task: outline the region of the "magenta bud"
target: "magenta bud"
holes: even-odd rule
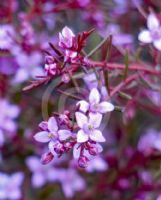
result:
[[[65,143],[64,147],[68,150],[72,148],[73,146],[70,142],[66,142],[68,143]]]
[[[84,168],[86,168],[88,164],[89,159],[85,156],[81,156],[78,160],[78,163],[79,167]]]
[[[39,125],[39,127],[43,130],[47,130],[48,128],[48,123],[46,121],[42,121]]]
[[[47,64],[51,64],[55,61],[54,60],[53,56],[51,56],[47,55],[45,58]]]
[[[95,156],[99,153],[98,152],[97,148],[93,147],[92,146],[89,150],[89,153],[94,156]]]
[[[65,114],[68,118],[70,115],[70,111],[69,110],[65,110],[64,112],[64,116]]]
[[[54,150],[57,154],[61,154],[64,153],[64,149],[65,151],[64,147],[62,143],[59,143],[55,144]]]
[[[43,165],[45,165],[49,163],[53,160],[54,156],[51,152],[46,152],[48,153],[44,153],[41,157],[41,160],[40,160]]]
[[[70,78],[68,74],[64,73],[62,77],[62,81],[65,83],[68,83],[70,80]]]

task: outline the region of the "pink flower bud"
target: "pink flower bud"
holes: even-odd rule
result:
[[[70,79],[69,75],[65,73],[64,75],[63,73],[62,80],[64,83],[68,83],[70,80]]]
[[[89,152],[91,155],[96,156],[98,153],[98,151],[96,147],[91,147],[89,150]]]
[[[66,150],[68,150],[72,148],[73,146],[70,142],[66,142],[68,143],[65,143],[64,148],[65,146]]]
[[[89,160],[86,156],[82,156],[78,159],[78,163],[79,167],[84,168],[86,168]]]
[[[51,152],[46,152],[48,153],[44,153],[41,157],[41,162],[44,166],[45,165],[49,163],[53,160],[54,156]]]
[[[57,154],[61,154],[64,153],[65,150],[63,144],[61,143],[56,143],[54,149],[54,150]]]
[[[53,57],[54,56],[49,56],[49,55],[45,57],[45,60],[47,64],[50,64],[56,61],[55,60]]]
[[[46,121],[42,121],[39,125],[39,127],[43,130],[47,130],[48,128],[48,123]]]

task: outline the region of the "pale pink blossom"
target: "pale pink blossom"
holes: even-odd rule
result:
[[[0,200],[6,200],[4,199],[14,200],[18,200],[23,197],[22,196],[22,195],[20,187],[21,187],[24,177],[23,173],[19,172],[17,172],[13,174],[10,175],[0,172]]]
[[[104,114],[102,113],[110,112],[114,110],[114,105],[109,102],[105,101],[101,101],[101,96],[98,90],[99,89],[93,88],[90,93],[89,96],[89,102],[88,102],[84,100],[79,101],[77,104],[79,107],[80,111],[85,112],[87,112],[89,110],[90,112],[99,113]]]
[[[79,176],[77,172],[73,169],[60,169],[59,172],[59,182],[61,183],[62,189],[64,193],[64,195],[68,198],[69,198],[73,197],[75,192],[82,191],[84,188],[85,190],[85,182],[82,177]]]
[[[68,139],[71,135],[72,134],[71,131],[65,129],[61,130],[59,130],[57,122],[55,118],[56,117],[50,117],[47,123],[44,122],[43,127],[44,127],[43,131],[36,133],[36,135],[34,137],[36,141],[40,142],[45,143],[49,142],[49,150],[53,153],[54,153],[53,148],[53,146],[62,141],[64,141]],[[42,128],[42,124],[41,122],[41,126]],[[44,126],[47,125],[47,127]]]
[[[99,130],[98,129],[101,123],[102,119],[102,115],[98,113],[97,114],[91,113],[89,113],[89,119],[87,116],[80,112],[76,112],[75,117],[76,115],[76,118],[77,124],[80,129],[77,134],[77,141],[78,143],[82,143],[88,141],[90,138],[92,141],[99,142],[105,142],[105,140],[104,136],[103,136],[101,131]]]
[[[141,42],[149,44],[149,43],[153,43],[154,47],[159,50],[161,50],[161,27],[159,19],[158,19],[154,13],[150,13],[147,19],[147,25],[148,29],[145,29],[141,31],[138,37],[138,38]]]
[[[95,156],[97,157],[92,157],[94,158],[90,159],[90,161],[86,169],[86,171],[91,173],[97,171],[101,172],[104,171],[108,170],[108,165],[106,161],[105,163],[105,160],[99,156]]]

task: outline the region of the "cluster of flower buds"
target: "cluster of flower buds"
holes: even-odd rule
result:
[[[74,119],[76,123],[71,127],[71,120],[69,115],[69,111],[65,111],[57,120],[54,116],[50,117],[48,121],[44,121],[40,123],[39,127],[40,127],[42,131],[37,133],[34,137],[36,141],[46,143],[48,143],[48,147],[49,151],[43,155],[41,160],[43,164],[49,163],[56,155],[59,157],[63,154],[67,152],[71,149],[73,149],[73,155],[74,159],[78,160],[79,167],[86,167],[88,162],[92,156],[95,156],[103,150],[99,142],[105,142],[105,139],[102,133],[99,129],[102,119],[104,113],[110,112],[114,110],[114,105],[106,101],[101,101],[101,96],[98,89],[94,88],[90,91],[89,98],[89,102],[84,100],[79,101],[75,106],[78,110],[75,115]]]

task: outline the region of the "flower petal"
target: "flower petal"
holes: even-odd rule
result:
[[[148,30],[144,30],[140,32],[138,36],[139,41],[143,42],[144,43],[151,43],[152,41],[152,39],[149,31]]]
[[[74,159],[79,159],[80,156],[80,152],[81,148],[79,148],[80,144],[79,145],[78,143],[74,145],[73,151],[73,155]]]
[[[38,132],[35,136],[34,134],[34,139],[39,142],[44,142],[45,143],[50,141],[50,138],[48,136],[48,132],[46,131],[40,131],[42,132]]]
[[[100,113],[104,113],[113,111],[114,109],[114,105],[108,102],[104,102],[106,101],[102,102],[98,105],[98,109]]]
[[[99,91],[95,88],[93,88],[90,93],[89,98],[89,102],[92,104],[96,104],[100,102],[100,95]]]
[[[100,144],[96,143],[95,146],[97,149],[99,154],[100,153],[103,151],[103,148]]]
[[[43,173],[39,172],[37,172],[33,174],[32,179],[32,185],[37,188],[39,188],[43,186],[46,182],[46,177]]]
[[[59,130],[58,133],[59,139],[62,141],[68,139],[71,135],[72,134],[71,131],[67,130]]]
[[[105,139],[102,134],[101,131],[97,130],[95,130],[91,132],[90,135],[90,139],[96,142],[105,142]]]
[[[35,156],[29,156],[31,157],[27,157],[26,162],[26,164],[31,171],[34,172],[38,171],[40,168],[40,164],[41,166],[40,160]]]
[[[89,124],[93,125],[95,127],[93,128],[98,128],[100,126],[102,119],[102,114],[98,113],[89,113]]]
[[[149,29],[149,30],[153,30],[159,28],[160,24],[159,20],[158,19],[155,15],[156,14],[151,13],[151,15],[150,13],[147,19],[147,25]]]
[[[161,39],[157,40],[153,42],[154,47],[160,51],[161,51]]]
[[[86,113],[89,108],[89,103],[86,101],[82,100],[80,101],[75,105],[79,106],[79,110],[85,113],[85,111]]]
[[[22,172],[18,172],[13,174],[12,174],[10,178],[10,183],[14,185],[15,187],[19,187],[22,183],[24,179],[24,174]]]
[[[74,58],[72,59],[76,58],[77,54],[77,52],[75,51],[67,50],[66,49],[65,54],[67,58]]]
[[[87,124],[88,120],[86,116],[82,113],[78,112],[75,113],[77,123],[80,128],[83,128],[84,125]]]
[[[83,130],[79,130],[77,134],[77,142],[80,143],[86,142],[89,138],[89,137]]]
[[[48,127],[49,131],[54,132],[58,130],[58,127],[55,117],[50,117],[48,121]]]
[[[54,148],[56,143],[55,141],[54,141],[50,141],[48,145],[49,150],[54,156],[55,154]]]
[[[8,199],[20,199],[22,196],[20,188],[15,188],[17,187],[13,188],[9,191],[11,192],[8,192]]]
[[[1,129],[0,131],[0,146],[2,146],[4,144],[5,140],[4,135]]]
[[[68,38],[74,37],[75,36],[71,29],[69,27],[65,26],[62,31],[62,33],[63,37]]]

